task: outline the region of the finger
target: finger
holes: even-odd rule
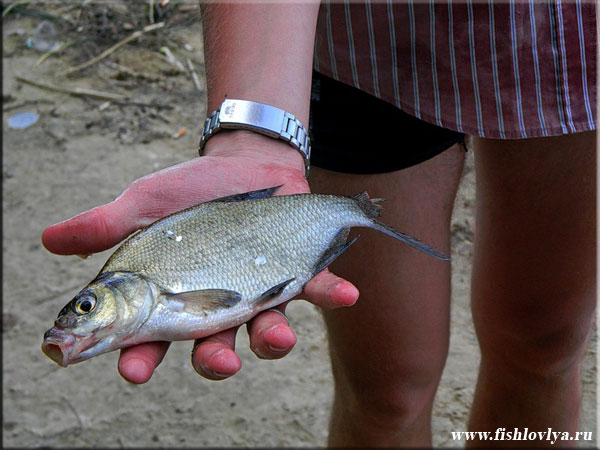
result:
[[[138,223],[135,217],[134,209],[126,199],[120,198],[105,205],[94,208],[69,219],[46,228],[42,234],[42,244],[52,253],[65,255],[72,254],[89,254],[105,250],[114,246],[138,228]]]
[[[147,225],[164,216],[190,206],[236,192],[244,192],[249,182],[246,177],[252,170],[231,159],[203,157],[164,169],[136,180],[114,201],[90,210],[47,228],[42,235],[42,243],[50,251],[57,254],[89,254],[105,250],[112,247],[136,230]],[[276,194],[282,195],[309,191],[306,179],[293,171],[266,165],[259,167],[264,173],[263,181],[267,185],[254,187],[253,189],[269,187],[275,184],[283,184]]]
[[[237,373],[241,368],[241,361],[234,351],[236,334],[239,327],[235,327],[210,336],[206,338],[196,340],[192,353],[192,365],[199,374],[204,377],[213,380],[223,380]]]
[[[318,306],[327,309],[334,309],[334,308],[351,306],[358,300],[359,292],[357,288],[351,283],[333,274],[326,269],[318,274],[306,284],[303,293],[299,296]]]
[[[206,200],[206,195],[191,182],[193,174],[198,179],[203,166],[197,162],[202,159],[197,157],[197,161],[193,161],[168,168],[141,178],[132,183],[112,202],[92,209],[49,227],[42,234],[42,243],[49,251],[59,254],[89,254],[105,250],[115,245],[138,229],[146,226],[166,215]]]
[[[162,361],[171,342],[150,342],[122,349],[120,353],[118,364],[118,370],[122,377],[127,381],[134,384],[142,384],[147,382],[153,374],[155,369]]]
[[[112,202],[99,206],[47,228],[42,234],[42,243],[50,251],[57,254],[89,254],[105,250],[114,246],[138,229],[146,226],[167,215],[205,200],[199,193],[184,189],[182,185],[189,186],[185,182],[190,169],[179,165],[151,174],[137,180],[130,185]]]
[[[287,355],[293,348],[297,341],[297,337],[289,325],[287,317],[283,313],[285,310],[285,305],[280,305],[277,309],[273,309],[262,312],[247,324],[248,332],[250,339],[250,346],[253,352],[261,359],[278,359]]]

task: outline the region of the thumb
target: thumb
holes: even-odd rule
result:
[[[314,277],[307,283],[301,296],[317,306],[327,309],[332,309],[340,307],[351,306],[356,302],[359,296],[359,291],[352,283],[337,276],[326,269]]]
[[[43,232],[41,237],[44,247],[52,253],[64,255],[77,254],[89,254],[105,250],[117,244],[134,231],[141,225],[136,217],[135,209],[125,197],[122,196],[107,204],[93,208],[76,216],[46,228]]]

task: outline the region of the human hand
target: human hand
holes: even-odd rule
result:
[[[277,196],[309,192],[309,186],[303,175],[304,166],[300,154],[292,149],[288,144],[245,131],[236,131],[214,136],[207,144],[204,156],[160,171],[134,181],[113,201],[80,214],[72,218],[49,227],[42,233],[42,242],[49,251],[58,254],[87,254],[105,250],[117,244],[137,229],[144,227],[169,214],[218,197],[280,185]],[[286,309],[284,304],[277,308],[260,313],[247,324],[251,348],[259,358],[276,359],[287,355],[296,343],[296,337],[283,313]],[[192,363],[196,371],[204,377],[215,380],[226,379],[241,369],[241,362],[234,350],[237,327],[195,341],[192,356]],[[148,381],[168,350],[169,342],[150,342],[122,349],[117,369],[127,381],[138,384]],[[318,306],[329,309],[354,304],[358,297],[358,291],[352,284],[325,270],[313,278],[306,286],[302,297]]]

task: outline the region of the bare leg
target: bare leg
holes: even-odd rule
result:
[[[330,427],[329,446],[431,446],[431,408],[447,354],[449,333],[450,264],[430,257],[372,230],[359,229],[360,239],[346,254],[332,265],[332,271],[356,284],[360,291],[360,297],[356,305],[346,309],[325,312],[335,383],[335,396]],[[367,190],[371,197],[385,197],[383,221],[443,251],[449,252],[449,226],[454,199],[463,166],[464,150],[456,145],[445,152],[417,166],[394,173],[374,175],[350,175],[315,169],[309,181],[313,191],[351,195]]]
[[[535,431],[576,431],[580,403],[579,364],[590,328],[595,303],[596,209],[596,158],[594,133],[582,133],[574,135],[550,138],[509,141],[474,139],[477,182],[476,234],[472,287],[472,305],[474,321],[482,352],[481,366],[470,421],[472,431],[494,431],[501,426],[512,432],[515,427]],[[491,445],[523,445],[524,441],[487,441]]]

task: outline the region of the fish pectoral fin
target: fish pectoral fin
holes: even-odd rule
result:
[[[256,299],[256,304],[261,304],[275,297],[281,293],[289,284],[295,280],[295,278],[291,278],[269,289],[259,296],[257,300]]]
[[[179,293],[165,295],[165,305],[170,309],[176,312],[186,312],[192,314],[204,313],[208,311],[232,307],[241,301],[242,297],[240,293],[231,290],[217,289],[205,289],[203,290],[190,291]]]
[[[268,198],[273,196],[273,194],[283,185],[279,185],[273,187],[259,190],[251,191],[244,193],[235,194],[218,198],[211,201],[213,202],[234,202],[250,200]]]

